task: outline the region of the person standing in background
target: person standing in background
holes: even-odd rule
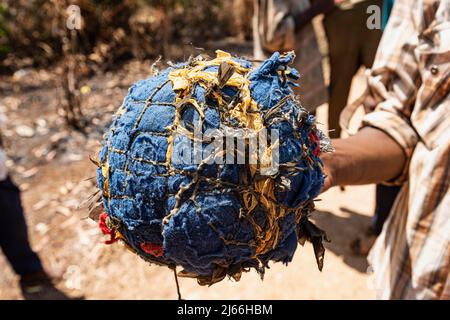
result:
[[[295,66],[303,76],[300,86],[296,91],[305,107],[311,111],[326,101],[326,95],[322,71],[322,58],[318,48],[316,37],[311,22],[314,17],[320,14],[326,15],[323,22],[328,41],[330,61],[330,82],[328,90],[329,95],[328,124],[330,137],[335,138],[340,137],[339,117],[347,102],[353,77],[361,66],[371,68],[381,36],[381,30],[370,30],[367,25],[368,14],[366,9],[372,5],[377,5],[381,10],[382,0],[327,0],[305,1],[273,0],[256,0],[253,24],[255,57],[262,60],[275,51],[282,51],[295,50],[298,59]],[[351,242],[351,250],[358,255],[366,255],[380,233],[400,189],[398,186],[387,186],[379,184],[376,188],[376,206],[371,225],[365,231],[363,235],[358,237]],[[383,2],[383,23],[387,22],[388,9],[392,7],[392,0]]]
[[[367,256],[377,237],[381,234],[384,224],[388,217],[394,203],[402,186],[379,184],[377,184],[375,191],[375,209],[370,226],[366,229],[363,235],[358,237],[351,242],[351,249],[354,254],[358,255]],[[382,20],[381,29],[384,31],[388,21],[394,2],[394,0],[383,0]],[[363,104],[366,113],[372,112],[376,106],[375,99],[368,90],[366,90]],[[357,100],[362,100],[361,98]]]
[[[369,16],[366,9],[370,6],[377,5],[380,9],[382,5],[382,0],[344,0],[342,1],[337,1],[335,7],[324,16],[323,24],[328,42],[329,51],[330,73],[328,119],[328,124],[329,134],[331,138],[339,138],[341,134],[341,129],[339,125],[339,118],[342,111],[347,104],[349,94],[353,77],[361,66],[371,69],[382,33],[380,29],[369,29],[367,25],[367,20]]]
[[[294,50],[296,55],[294,66],[300,73],[300,86],[294,89],[295,93],[300,96],[300,100],[304,108],[312,112],[320,105],[327,102],[327,92],[324,80],[321,55],[313,26],[311,21],[314,16],[333,7],[335,1],[283,0],[254,0],[253,30],[254,46],[254,58],[260,60],[265,59],[275,51],[284,52]]]
[[[20,278],[19,282],[23,297],[26,299],[38,300],[45,299],[68,299],[66,295],[54,287],[50,276],[46,273],[38,256],[32,249],[29,242],[28,232],[20,197],[20,191],[10,178],[8,172],[6,165],[6,155],[4,151],[0,133],[0,248],[6,257],[15,272]]]
[[[265,59],[275,51],[287,51],[294,50],[297,56],[294,67],[298,69],[301,75],[300,85],[294,92],[299,95],[303,105],[309,111],[313,111],[323,103],[328,102],[328,126],[330,138],[340,137],[339,117],[347,102],[353,77],[361,66],[371,67],[381,35],[381,30],[375,29],[371,30],[367,26],[367,8],[372,5],[382,6],[382,0],[254,0],[253,32],[254,36],[254,59]],[[312,21],[312,19],[320,14],[324,14],[323,24],[327,38],[330,64],[330,81],[327,93],[323,75],[322,59]]]

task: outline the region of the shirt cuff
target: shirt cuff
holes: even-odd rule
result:
[[[400,175],[390,180],[384,182],[384,184],[391,185],[400,185],[408,179],[408,172],[411,156],[418,141],[418,137],[415,130],[411,126],[408,120],[396,113],[390,111],[378,110],[367,114],[363,118],[362,127],[372,127],[381,130],[391,137],[402,149],[404,152],[406,159],[404,167]]]

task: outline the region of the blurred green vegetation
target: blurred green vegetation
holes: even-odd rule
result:
[[[0,58],[10,51],[10,47],[7,42],[7,31],[6,27],[4,23],[4,16],[5,16],[7,12],[5,7],[0,2]]]

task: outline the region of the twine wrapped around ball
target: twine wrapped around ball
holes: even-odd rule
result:
[[[229,276],[239,281],[242,272],[254,267],[262,276],[270,261],[280,261],[286,264],[292,260],[298,241],[302,244],[307,240],[313,243],[319,269],[322,269],[324,252],[322,241],[327,239],[325,234],[307,219],[314,207],[313,201],[323,186],[324,176],[320,154],[330,142],[315,126],[315,119],[302,108],[291,87],[299,76],[297,71],[288,67],[295,57],[293,53],[281,54],[277,53],[257,67],[247,60],[233,57],[222,51],[218,51],[215,59],[196,57],[185,63],[173,65],[145,80],[138,81],[130,89],[104,138],[102,149],[96,162],[98,166],[97,179],[102,195],[103,213],[100,217],[100,228],[111,236],[110,243],[120,240],[132,251],[149,262],[168,266],[173,269],[177,266],[184,268],[178,275],[196,278],[201,285],[211,285]],[[231,162],[224,152],[211,152],[199,162],[193,161],[195,145],[203,152],[218,141],[217,136],[199,141],[194,134],[196,130],[204,133],[209,130],[226,135],[235,132],[247,148],[253,136],[262,132],[278,132],[276,137],[273,133],[263,152],[255,153],[247,152],[244,163],[236,163],[236,157]],[[274,155],[276,148],[278,156],[276,170],[267,170],[267,159]],[[231,153],[239,157],[237,147]],[[256,157],[256,163],[248,160]]]

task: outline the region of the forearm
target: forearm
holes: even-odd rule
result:
[[[354,136],[344,139],[335,139],[332,142],[336,152],[324,154],[322,158],[324,163],[325,170],[328,176],[324,190],[333,186],[342,185],[356,185],[376,183],[392,179],[400,175],[405,164],[406,158],[402,149],[392,138],[382,131],[374,128],[367,127],[363,129]]]
[[[335,6],[335,0],[320,0],[318,1],[314,1],[308,9],[294,16],[295,26],[295,30],[298,31],[301,29],[315,17],[320,14],[326,14],[332,10]]]

